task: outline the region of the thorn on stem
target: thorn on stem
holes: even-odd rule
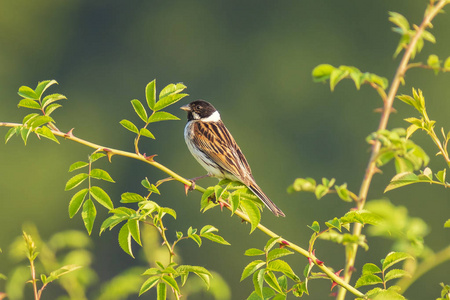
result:
[[[65,134],[64,135],[65,138],[74,137],[73,132],[74,128],[71,129]]]
[[[145,152],[143,155],[143,157],[148,161],[154,162],[152,161],[154,161],[154,157],[158,156],[156,155],[158,154],[152,154],[154,155],[147,156]]]

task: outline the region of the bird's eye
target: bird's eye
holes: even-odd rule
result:
[[[201,108],[200,104],[199,106],[198,104],[196,107],[197,110],[200,110]]]

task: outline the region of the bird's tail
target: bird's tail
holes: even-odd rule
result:
[[[273,214],[278,217],[279,216],[285,217],[285,214],[267,197],[259,187],[259,186],[254,183],[253,184],[249,184],[248,187],[266,206]]]

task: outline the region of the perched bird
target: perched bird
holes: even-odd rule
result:
[[[286,216],[283,212],[267,197],[256,183],[251,171],[249,164],[234,139],[221,120],[219,112],[208,102],[202,100],[197,100],[180,108],[188,112],[187,116],[188,120],[184,132],[184,137],[187,145],[191,153],[204,169],[208,172],[208,176],[213,176],[222,179],[229,179],[233,181],[238,181],[244,184],[277,216]]]

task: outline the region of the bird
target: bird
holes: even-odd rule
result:
[[[197,100],[179,108],[187,112],[187,123],[184,130],[184,137],[188,148],[194,157],[207,172],[207,176],[212,176],[221,179],[227,179],[240,182],[247,186],[265,205],[275,216],[281,216],[285,217],[285,215],[264,193],[256,183],[249,165],[241,150],[235,140],[222,121],[220,114],[213,105],[206,101],[202,100]]]

